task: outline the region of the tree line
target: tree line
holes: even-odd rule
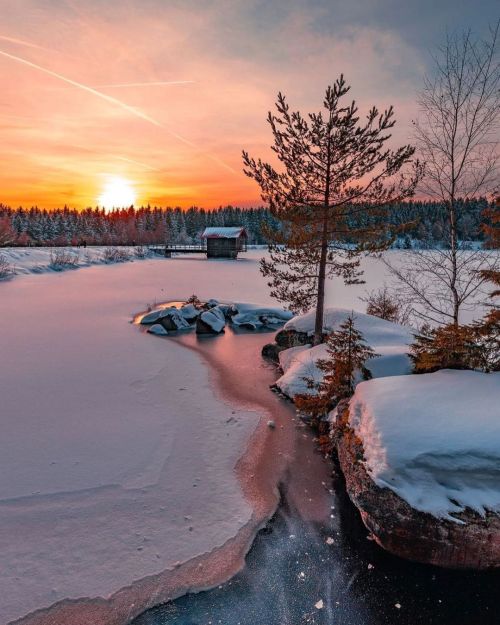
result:
[[[282,227],[279,220],[267,207],[245,208],[227,206],[209,210],[197,207],[186,209],[149,207],[119,209],[108,212],[100,208],[88,208],[81,211],[67,207],[51,210],[41,209],[37,207],[16,209],[0,204],[0,245],[54,245],[58,246],[77,245],[83,241],[90,245],[131,244],[153,244],[167,241],[180,244],[196,242],[205,227],[242,225],[247,229],[250,244],[268,244],[267,229],[278,230]],[[447,209],[445,204],[434,201],[407,201],[390,205],[384,220],[388,232],[404,228],[404,232],[398,238],[394,246],[402,248],[446,246],[448,240]],[[494,207],[487,199],[482,197],[469,200],[457,200],[461,205],[460,216],[457,224],[458,238],[464,242],[479,241],[491,246],[490,239],[486,232],[490,220],[488,213]]]

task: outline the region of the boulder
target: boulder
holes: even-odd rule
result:
[[[162,325],[168,332],[176,331],[189,328],[191,326],[186,319],[182,315],[179,310],[174,308],[166,310],[164,314],[158,319],[158,323]]]
[[[455,569],[491,569],[500,567],[500,515],[487,511],[483,516],[469,509],[456,514],[456,522],[416,510],[390,489],[378,487],[365,469],[363,444],[349,425],[349,409],[346,405],[339,407],[337,421],[333,426],[332,437],[337,450],[340,466],[345,477],[347,491],[351,500],[358,509],[364,524],[374,539],[381,547],[395,555],[414,561]]]
[[[160,319],[164,316],[169,314],[173,310],[177,310],[173,307],[164,308],[152,311],[143,316],[140,322],[142,325],[146,325],[158,323]]]
[[[193,304],[185,304],[178,310],[182,316],[189,324],[193,324],[202,311],[194,306]]]
[[[219,307],[215,307],[211,309],[203,312],[196,318],[196,333],[202,335],[216,335],[224,332],[225,325],[226,321],[224,313],[224,310]]]
[[[296,330],[290,329],[283,329],[276,333],[275,341],[280,350],[287,349],[293,347],[302,346],[307,344],[311,342],[311,339],[306,332],[301,332]]]
[[[160,336],[164,336],[168,335],[168,331],[160,324],[152,324],[147,330],[147,332],[151,334]]]

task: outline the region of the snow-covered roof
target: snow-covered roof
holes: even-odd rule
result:
[[[238,226],[232,227],[206,227],[202,235],[202,238],[238,238],[241,236],[246,236],[246,231],[244,227]]]

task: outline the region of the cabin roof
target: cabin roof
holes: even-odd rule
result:
[[[245,235],[246,238],[247,234],[245,228],[240,226],[235,226],[231,227],[206,227],[201,237],[206,239],[211,238],[224,238],[235,239]]]

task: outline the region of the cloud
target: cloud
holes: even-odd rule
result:
[[[77,206],[95,203],[99,175],[104,171],[132,178],[141,193],[139,201],[214,206],[224,203],[252,205],[261,203],[257,186],[241,173],[241,149],[271,159],[271,136],[266,117],[279,90],[286,93],[292,107],[306,112],[320,109],[325,87],[343,71],[363,114],[373,103],[382,108],[394,104],[398,123],[393,136],[396,143],[407,143],[418,89],[428,62],[428,46],[445,26],[443,5],[450,8],[452,0],[397,3],[393,0],[291,0],[271,3],[264,0],[214,0],[204,3],[193,0],[85,0],[24,0],[17,2],[0,1],[2,13],[2,37],[26,43],[22,52],[8,48],[0,60],[0,71],[3,78],[0,100],[0,138],[6,166],[0,170],[1,201],[17,204],[32,201],[31,180],[35,181],[40,204],[52,206],[64,204],[68,187]],[[459,0],[451,15],[473,15],[463,0]],[[184,88],[160,88],[183,79],[193,81]],[[491,0],[486,0],[479,24],[483,24]],[[119,99],[102,91],[121,88]],[[63,80],[70,88],[53,88]]]

